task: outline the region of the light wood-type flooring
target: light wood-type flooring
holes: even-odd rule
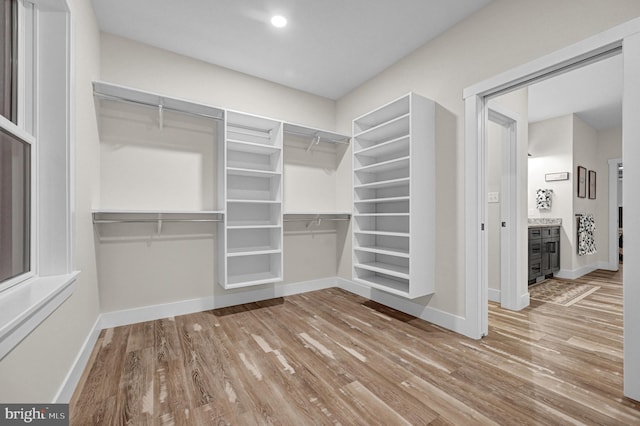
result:
[[[521,312],[506,311],[491,303],[489,336],[479,340],[469,339],[336,288],[267,301],[103,330],[70,406],[72,425],[117,425],[122,424],[191,425],[225,424],[244,425],[274,424],[287,425],[335,424],[388,425],[557,424],[640,425],[640,404],[622,396],[622,291],[619,273],[597,271],[579,280],[596,284],[602,288],[569,308],[535,301]]]

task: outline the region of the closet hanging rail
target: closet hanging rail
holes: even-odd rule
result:
[[[135,100],[130,99],[123,97],[101,93],[94,90],[94,96],[109,100],[132,104],[138,105],[161,110],[176,112],[184,114],[189,115],[207,118],[218,120],[223,120],[224,117],[198,112],[192,111],[188,111],[183,109],[168,107],[161,102],[157,104]]]

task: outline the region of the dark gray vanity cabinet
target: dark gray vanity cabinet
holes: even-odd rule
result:
[[[529,283],[535,282],[540,277],[550,277],[560,269],[560,226],[544,226],[542,227],[529,227],[528,247],[529,265],[529,270],[528,277]]]

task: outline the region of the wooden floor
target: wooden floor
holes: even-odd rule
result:
[[[330,289],[258,303],[104,330],[70,406],[72,425],[156,424],[160,425],[257,424],[304,425],[310,424],[383,425],[559,424],[640,425],[640,404],[622,396],[622,294],[620,274],[598,271],[582,278],[581,282],[595,283],[602,288],[569,308],[532,301],[531,306],[520,312],[506,311],[491,303],[489,336],[477,342],[338,289]]]

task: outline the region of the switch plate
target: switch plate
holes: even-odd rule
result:
[[[499,192],[489,192],[487,198],[488,203],[499,203]]]

